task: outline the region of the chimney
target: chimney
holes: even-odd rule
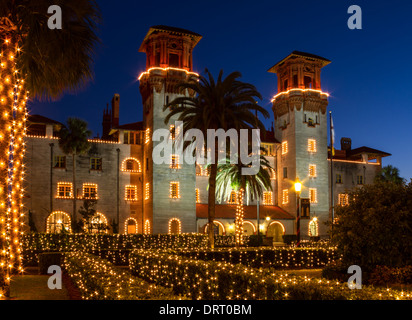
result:
[[[118,127],[119,125],[119,111],[120,95],[116,93],[112,99],[112,127]]]
[[[351,149],[351,138],[341,138],[341,150],[350,151]]]

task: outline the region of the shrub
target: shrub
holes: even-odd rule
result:
[[[129,271],[120,269],[109,262],[105,260],[83,252],[72,252],[64,254],[64,268],[68,274],[79,289],[82,295],[82,299],[103,300],[164,300],[177,299],[180,298],[172,294],[172,290],[158,286],[150,284],[138,278],[132,276]]]
[[[297,236],[294,234],[286,234],[288,235],[283,235],[283,240],[285,244],[290,244],[295,241],[297,241]]]
[[[400,267],[412,264],[412,209],[412,183],[408,185],[387,182],[364,186],[350,193],[348,206],[338,206],[336,210],[336,220],[333,230],[333,241],[338,247],[343,256],[343,261],[348,265],[358,265],[365,271],[371,272],[378,265],[393,267]]]
[[[374,270],[372,271],[368,280],[369,283],[375,285],[401,284],[412,284],[412,266],[403,267],[399,268],[392,268],[385,266],[376,266]]]
[[[326,279],[332,280],[336,280],[342,282],[343,282],[347,281],[350,275],[347,274],[348,267],[341,262],[335,262],[328,265],[322,269],[322,277]]]
[[[185,258],[171,253],[152,250],[135,250],[130,255],[130,268],[133,274],[137,274],[148,281],[161,285],[173,288],[175,294],[184,294],[193,299],[220,300],[231,300],[235,299],[246,300],[281,300],[285,299],[300,300],[316,300],[363,299],[367,300],[376,299],[410,299],[412,295],[408,295],[392,290],[378,290],[373,288],[365,287],[361,290],[350,290],[347,285],[342,283],[309,278],[272,273],[267,269],[256,269],[237,264],[237,265],[224,262],[204,261]]]
[[[9,286],[6,281],[6,275],[3,269],[3,268],[0,267],[0,300],[8,297],[9,295]]]

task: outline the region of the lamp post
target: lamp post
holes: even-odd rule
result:
[[[297,247],[300,247],[300,196],[301,188],[302,186],[298,179],[297,181],[294,186],[295,186],[295,190],[297,198],[297,217],[296,224],[297,232],[296,230],[297,242]]]

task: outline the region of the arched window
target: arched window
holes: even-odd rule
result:
[[[197,176],[201,176],[202,174],[202,169],[201,165],[197,164],[196,167],[196,174]]]
[[[141,165],[139,161],[135,158],[131,157],[124,159],[122,163],[122,171],[124,172],[137,173],[141,173]]]
[[[283,242],[283,236],[285,232],[285,228],[282,223],[281,223],[278,221],[273,221],[268,225],[267,229],[266,236],[270,238],[270,237],[273,238],[273,242]]]
[[[318,224],[317,219],[315,216],[309,223],[309,236],[312,237],[318,237],[319,235],[318,228]]]
[[[128,218],[125,222],[125,234],[136,234],[138,231],[138,224],[136,219],[134,218]]]
[[[71,232],[71,220],[69,214],[66,213],[62,211],[57,211],[50,214],[47,219],[47,224],[46,222],[47,227],[46,232],[49,233]]]
[[[180,220],[176,218],[173,218],[169,220],[169,234],[180,234],[181,232],[181,222]]]
[[[229,204],[236,204],[237,202],[237,195],[236,191],[231,191],[228,201]]]

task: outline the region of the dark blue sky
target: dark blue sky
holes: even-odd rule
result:
[[[188,29],[201,34],[203,38],[194,51],[194,71],[201,72],[207,67],[215,76],[222,68],[226,74],[238,70],[243,74],[242,80],[254,84],[264,97],[261,104],[269,110],[272,116],[267,125],[273,121],[270,99],[277,93],[276,76],[266,71],[274,64],[294,50],[309,52],[329,59],[333,62],[322,70],[322,89],[330,94],[329,108],[333,113],[336,139],[339,143],[341,137],[351,137],[353,147],[367,146],[391,153],[392,157],[384,158],[384,165],[391,164],[399,168],[402,176],[408,179],[412,178],[411,160],[412,156],[411,138],[412,102],[411,80],[412,66],[412,2],[404,0],[380,1],[376,0],[282,1],[221,1],[173,1],[97,0],[104,18],[99,32],[103,43],[97,48],[94,81],[76,95],[66,95],[61,100],[50,103],[31,102],[30,113],[43,115],[62,122],[72,115],[86,120],[94,134],[101,133],[102,111],[115,93],[120,93],[120,124],[142,120],[142,105],[137,78],[145,68],[145,55],[137,50],[151,25],[168,25]],[[347,10],[352,3],[362,7],[363,30],[349,30],[347,26],[348,15]]]

